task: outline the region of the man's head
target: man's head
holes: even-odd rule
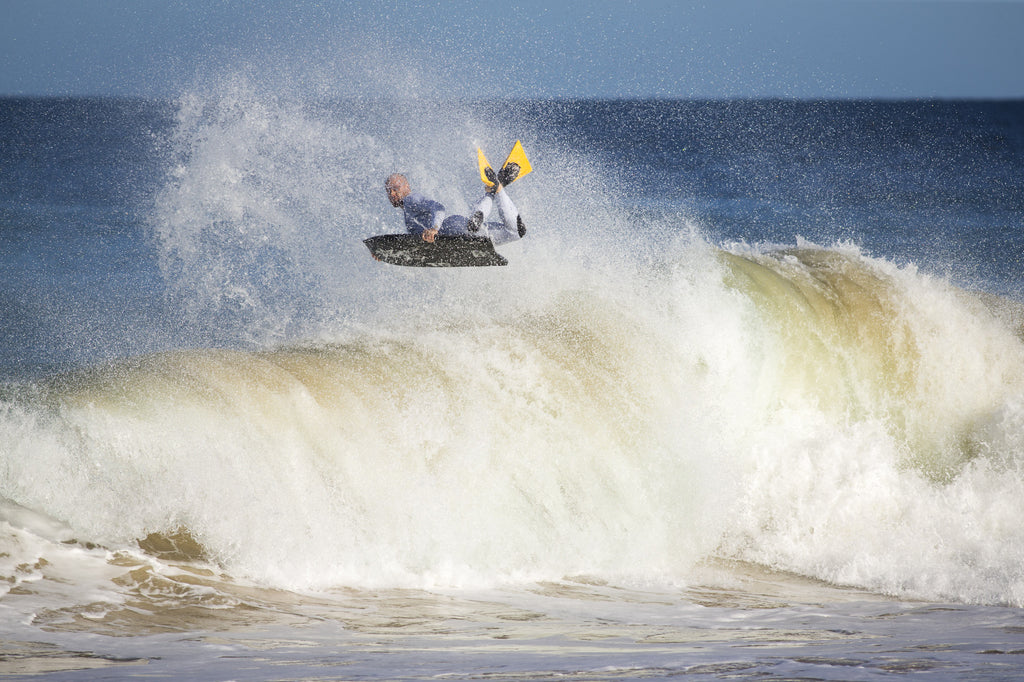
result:
[[[389,199],[394,207],[398,207],[402,206],[403,201],[411,192],[408,181],[404,175],[398,173],[394,173],[387,178],[385,182],[385,188]]]

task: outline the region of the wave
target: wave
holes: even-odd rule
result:
[[[729,274],[759,307],[759,319],[770,326],[770,380],[763,414],[770,417],[752,445],[740,524],[721,547],[751,560],[848,585],[860,585],[890,594],[994,603],[1021,604],[1020,533],[1012,521],[1022,492],[1020,304],[959,290],[916,271],[865,257],[855,250],[806,248],[740,258]]]
[[[895,595],[1024,605],[1023,538],[1019,520],[1024,512],[1024,346],[1018,332],[1019,310],[847,247],[715,248],[694,237],[677,240],[668,259],[619,271],[616,287],[601,286],[607,271],[582,270],[538,296],[490,309],[450,304],[443,315],[344,331],[335,337],[256,350],[196,349],[155,354],[5,388],[0,410],[0,497],[59,521],[80,541],[160,552],[161,540],[178,538],[184,558],[215,562],[230,573],[281,587],[475,585],[587,575],[618,579],[685,581],[688,571],[710,557],[734,558]]]
[[[235,576],[278,587],[486,585],[587,575],[612,580],[684,582],[701,561],[735,559],[900,596],[1024,605],[1024,351],[1021,307],[864,253],[854,246],[712,244],[679,212],[640,208],[611,170],[579,150],[564,150],[544,131],[479,105],[412,101],[317,103],[277,96],[240,77],[183,95],[167,146],[172,161],[146,221],[175,318],[129,331],[138,339],[175,330],[171,350],[0,386],[0,510],[8,584],[27,566],[59,565],[84,548],[101,580],[107,555],[142,551],[162,560],[207,563]],[[523,241],[505,248],[509,267],[423,272],[377,265],[364,251],[361,238],[399,228],[380,186],[385,175],[399,169],[458,213],[480,192],[472,165],[475,145],[497,154],[523,132],[536,171],[511,189],[531,231]]]

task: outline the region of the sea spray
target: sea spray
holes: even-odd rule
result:
[[[587,161],[579,150],[567,150],[496,119],[485,104],[394,99],[317,102],[271,93],[244,76],[234,76],[217,87],[197,88],[179,97],[176,122],[166,143],[174,160],[147,220],[168,292],[180,312],[185,339],[193,345],[278,343],[334,333],[344,326],[392,324],[407,318],[431,319],[455,307],[505,305],[558,290],[560,280],[576,278],[575,269],[613,268],[605,277],[614,282],[616,267],[646,256],[650,234],[674,234],[678,221],[636,225],[618,207],[615,182],[606,167]],[[382,180],[393,171],[407,174],[415,189],[443,201],[449,212],[466,214],[483,191],[474,163],[476,146],[500,156],[520,137],[540,170],[509,189],[528,227],[529,239],[503,249],[513,264],[503,272],[459,270],[436,273],[382,267],[369,258],[361,239],[371,235],[404,230],[400,214],[386,201]]]

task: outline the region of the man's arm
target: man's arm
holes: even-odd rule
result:
[[[411,228],[418,227],[421,231],[422,238],[428,242],[433,242],[446,216],[445,207],[440,203],[418,194],[412,194],[405,198],[407,226]],[[412,218],[414,225],[408,225],[410,218]]]
[[[421,235],[423,240],[429,243],[434,242],[444,220],[446,216],[445,207],[440,203],[436,201],[427,199],[427,203],[431,217],[429,229],[425,227]]]

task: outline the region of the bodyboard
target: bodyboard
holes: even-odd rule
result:
[[[507,260],[495,251],[493,243],[488,237],[464,235],[438,235],[433,243],[425,242],[421,236],[405,233],[395,233],[375,236],[365,239],[364,242],[376,260],[390,264],[415,267],[462,267],[503,266],[508,264]]]

